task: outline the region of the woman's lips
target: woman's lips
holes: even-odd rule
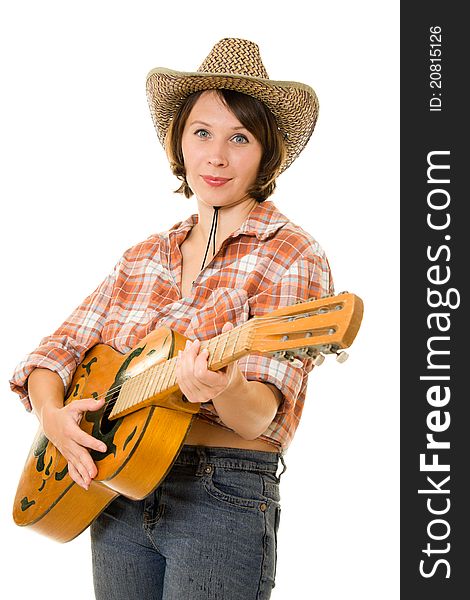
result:
[[[226,178],[207,176],[201,176],[204,181],[208,184],[212,186],[217,187],[221,186],[230,181],[230,178]]]

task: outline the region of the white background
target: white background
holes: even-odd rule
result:
[[[195,212],[195,201],[171,193],[176,186],[153,128],[145,97],[145,78],[151,67],[162,66],[194,71],[221,37],[243,37],[258,42],[270,78],[306,82],[316,89],[321,105],[319,122],[310,143],[298,160],[280,178],[273,200],[279,209],[317,238],[329,256],[338,292],[346,289],[361,296],[365,304],[364,322],[346,363],[339,366],[332,357],[312,373],[303,419],[287,455],[288,470],[283,477],[277,584],[272,599],[387,600],[399,598],[398,524],[399,497],[398,478],[398,263],[399,259],[398,132],[399,116],[398,57],[398,2],[355,1],[265,2],[239,0],[235,3],[84,0],[78,2],[17,0],[0,9],[1,96],[0,125],[1,136],[2,350],[0,386],[2,397],[2,469],[1,518],[3,558],[0,585],[2,597],[82,600],[93,599],[88,533],[64,546],[12,524],[10,513],[18,478],[38,424],[34,416],[25,414],[7,382],[16,363],[46,335],[53,331],[79,302],[101,281],[127,247]]]

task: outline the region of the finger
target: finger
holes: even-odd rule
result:
[[[106,444],[100,440],[88,434],[79,428],[78,427],[78,431],[74,432],[72,439],[82,447],[87,448],[101,452],[106,452],[107,448]]]
[[[216,373],[210,372],[210,376],[209,380],[205,379],[209,371],[207,367],[208,351],[207,349],[200,350],[202,344],[198,339],[192,342],[188,340],[186,344],[185,349],[179,352],[176,370],[176,375],[179,387],[189,401],[202,403],[210,400],[214,393],[212,386],[215,384],[220,384]],[[199,377],[195,375],[197,370]]]
[[[205,397],[201,395],[201,390],[193,382],[185,380],[186,379],[182,379],[178,381],[180,389],[187,399],[191,402],[202,402],[206,401]]]
[[[187,340],[183,353],[187,356],[189,356],[195,358],[198,354],[200,349],[201,343],[198,339],[192,340],[194,341]]]
[[[82,430],[79,425],[79,422],[83,413],[79,412],[77,416],[74,416],[73,413],[68,415],[68,417],[63,427],[63,433],[65,438],[82,447],[87,448],[101,452],[105,452],[107,448],[106,444],[100,440]],[[67,442],[63,442],[65,446]]]
[[[65,457],[69,461],[73,463],[77,469],[80,463],[81,463],[90,477],[96,476],[97,472],[97,468],[92,458],[88,449],[73,439],[69,439],[59,450]]]
[[[92,398],[86,398],[74,401],[67,405],[69,408],[80,412],[95,411],[99,409],[103,406],[104,402],[104,397],[96,399]]]
[[[184,350],[179,352],[177,366],[177,372],[181,378],[189,380],[193,377],[194,369],[194,363],[197,356],[194,345],[188,340]]]
[[[92,398],[87,398],[74,401],[64,407],[64,409],[72,414],[75,421],[79,424],[82,419],[84,414],[89,411],[95,411],[103,407],[104,403],[104,397],[97,400]]]
[[[191,390],[191,392],[197,394],[198,402],[204,402],[209,400],[219,393],[226,387],[228,380],[225,371],[213,371],[209,370],[208,365],[209,352],[207,348],[202,349],[195,357],[195,349],[200,348],[200,343],[197,339],[197,343],[193,343],[184,354],[181,369],[181,378]],[[229,322],[227,327],[231,328],[232,326]]]
[[[234,326],[231,322],[227,321],[223,326],[222,329],[222,333],[229,331],[234,328]]]
[[[68,466],[70,475],[72,478],[78,485],[88,491],[91,479],[87,471],[81,463],[75,464],[69,461]]]
[[[217,387],[224,385],[226,378],[225,373],[218,371],[211,371],[208,367],[208,352],[205,348],[196,358],[193,369],[194,375],[199,385],[210,387],[216,386]]]
[[[183,357],[183,353],[179,357],[179,366],[177,363],[176,376],[178,385],[181,391],[190,402],[198,402],[205,401],[205,398],[201,399],[199,388],[192,372],[191,361],[188,359]]]
[[[80,474],[71,462],[69,460],[68,465],[68,471],[70,476],[75,483],[81,487],[85,489],[87,489],[83,480]]]

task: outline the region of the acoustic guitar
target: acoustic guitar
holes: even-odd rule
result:
[[[193,418],[199,411],[199,404],[187,402],[179,389],[175,375],[178,350],[185,348],[186,337],[163,326],[150,333],[133,349],[124,355],[104,344],[99,344],[90,349],[76,370],[64,404],[83,398],[105,398],[104,407],[84,414],[80,426],[87,433],[103,441],[107,447],[106,452],[90,451],[99,472],[86,491],[76,484],[68,473],[67,461],[39,429],[27,458],[14,501],[13,518],[17,525],[29,527],[60,542],[69,541],[84,531],[108,504],[119,494],[135,500],[143,499],[162,482],[175,460],[189,430]],[[346,355],[341,351],[352,344],[361,324],[364,303],[358,296],[346,292],[335,296],[301,302],[253,319],[200,345],[209,350],[208,367],[215,371],[250,353],[271,354],[281,360],[297,361],[303,357],[311,357],[318,366],[327,354],[337,353],[340,360]]]

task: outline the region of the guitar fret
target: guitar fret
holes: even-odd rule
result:
[[[145,394],[146,398],[149,398],[155,395],[155,381],[157,372],[156,365],[153,365],[149,370],[150,374],[149,379],[149,383],[146,390],[145,389]]]
[[[218,362],[219,360],[217,357],[217,350],[218,344],[220,340],[220,336],[215,337],[217,338],[213,338],[212,343],[215,343],[213,354],[214,360]]]
[[[144,390],[146,386],[147,380],[147,370],[136,375],[136,379],[138,380],[138,386],[136,396],[134,397],[132,405],[134,406],[140,402],[144,399]]]
[[[225,332],[227,333],[223,334],[225,338],[225,342],[222,349],[221,356],[221,358],[222,360],[230,337],[230,332]]]
[[[176,372],[177,364],[177,356],[170,360],[172,364],[171,369],[171,377],[169,381],[169,387],[171,387],[177,384]]]
[[[171,375],[168,383],[168,387],[173,387],[177,382],[176,376],[177,358],[175,357],[169,360],[172,364],[171,369]]]
[[[118,403],[119,409],[124,409],[128,408],[131,404],[132,397],[134,392],[135,382],[133,379],[128,379],[125,383],[124,393],[122,394],[123,390],[122,387],[118,399]],[[122,395],[122,401],[121,398],[121,393]]]
[[[147,381],[147,385],[146,385],[144,390],[143,391],[143,400],[145,400],[153,396],[153,388],[154,372],[154,368],[153,366],[149,368],[148,367],[147,374],[148,372]]]
[[[170,378],[171,370],[169,367],[170,362],[168,359],[168,361],[164,363],[164,368],[165,374],[162,381],[163,389],[164,390],[168,389],[169,385],[168,386],[168,382]]]
[[[155,393],[161,393],[161,392],[163,388],[162,383],[162,379],[164,375],[164,365],[167,363],[163,363],[159,365],[158,366],[157,372],[158,376],[156,382],[156,386]]]
[[[138,403],[143,383],[143,378],[141,373],[133,377],[133,379],[135,382],[135,387],[134,392],[130,406],[134,406],[137,402]]]
[[[135,399],[137,395],[140,381],[139,381],[138,377],[133,377],[131,378],[132,384],[131,389],[131,393],[128,400],[126,408],[132,407],[134,404]]]
[[[235,340],[234,345],[232,349],[232,357],[235,353],[235,349],[236,351],[237,346],[242,330],[241,326],[238,330]]]
[[[154,395],[159,393],[162,391],[161,380],[163,373],[163,365],[166,363],[161,363],[155,367],[154,387],[153,392]]]
[[[129,388],[128,381],[125,381],[122,385],[116,401],[115,403],[116,407],[120,410],[121,408],[126,402],[127,397],[129,392]]]

